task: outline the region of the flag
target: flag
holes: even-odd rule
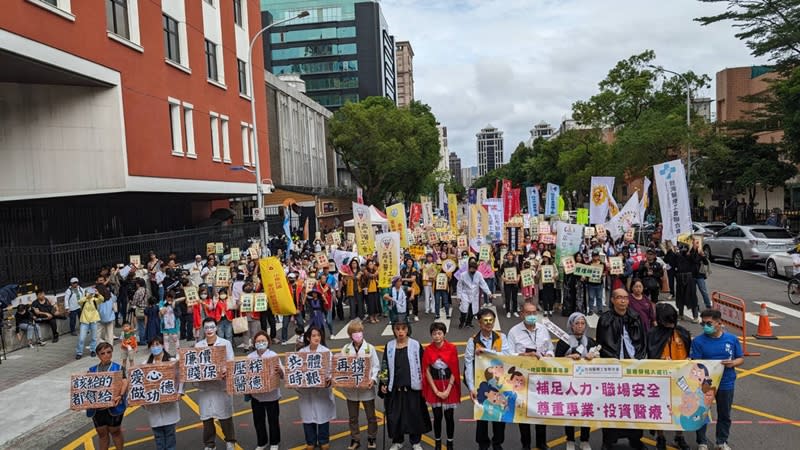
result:
[[[445,190],[445,184],[443,183],[439,183],[438,188],[438,208],[443,215],[445,212],[446,195]]]
[[[591,224],[604,223],[607,219],[609,211],[609,199],[613,191],[615,179],[614,177],[591,177],[591,193],[589,213]]]
[[[375,236],[371,221],[370,208],[365,205],[354,203],[353,208],[355,239],[358,254],[362,256],[371,256],[375,249]]]
[[[664,240],[669,240],[675,243],[679,235],[692,232],[692,223],[689,199],[689,195],[684,166],[680,160],[675,160],[654,166],[655,182],[659,198],[659,202],[663,227],[662,231]]]
[[[609,216],[612,218],[616,216],[620,211],[618,205],[613,196],[613,193],[609,192],[608,201],[608,208]]]
[[[471,248],[478,249],[483,244],[488,233],[489,225],[489,218],[487,210],[481,205],[470,205],[470,222],[468,234],[468,238]]]
[[[457,207],[458,209],[457,199],[455,194],[448,194],[448,208],[450,227],[451,231],[454,235],[458,235],[459,231],[458,223],[457,218]]]
[[[288,207],[284,207],[284,211],[283,228],[285,235],[287,239],[286,256],[286,260],[288,261],[290,255],[293,248],[293,244],[291,232],[290,227],[290,213]],[[263,242],[262,245],[266,245]]]
[[[468,191],[468,203],[470,204],[474,204],[476,203],[477,195],[477,190],[474,188],[470,188]]]
[[[649,190],[651,183],[650,178],[644,177],[643,185],[643,189],[640,196],[641,200],[639,206],[640,211],[639,212],[640,218],[642,222],[645,222],[646,214],[646,210],[649,205]]]
[[[513,193],[512,184],[510,180],[502,179],[502,190],[501,194],[503,203],[503,221],[507,222],[511,216],[513,212],[513,208],[512,204],[513,198]]]
[[[407,232],[406,225],[406,217],[405,208],[403,203],[398,203],[387,207],[386,212],[389,227],[389,231],[395,232],[399,233],[400,245],[403,248],[408,248]]]
[[[387,288],[391,286],[391,281],[394,276],[399,275],[400,269],[400,244],[399,246],[400,237],[398,233],[394,232],[389,232],[376,235],[378,271],[379,276],[378,285],[381,288]]]
[[[560,216],[564,211],[565,209],[565,202],[562,196],[560,195],[558,196],[558,200],[557,211]]]
[[[513,188],[512,191],[512,200],[511,204],[512,210],[510,216],[513,217],[521,214],[520,198],[521,194],[521,188]]]
[[[421,207],[422,211],[422,222],[423,226],[432,226],[433,224],[432,204],[427,196],[420,196]]]
[[[499,181],[497,178],[495,181],[495,185],[493,195],[492,199],[493,198],[497,198],[498,191],[498,187]]]
[[[361,187],[357,187],[356,189],[356,193],[357,203],[362,204],[364,203],[363,198],[363,191]]]
[[[286,276],[280,261],[277,257],[259,258],[259,270],[260,278],[272,312],[279,315],[293,315],[297,313],[296,309]]]
[[[558,214],[558,198],[560,194],[560,186],[552,183],[547,183],[546,199],[545,210],[544,212],[545,216],[554,216]]]
[[[488,233],[493,241],[501,241],[504,222],[503,221],[503,204],[501,200],[496,198],[488,199],[483,204],[488,212],[488,227],[489,225]]]
[[[476,199],[475,204],[479,205],[483,205],[483,203],[487,198],[487,188],[478,188],[477,191]]]
[[[585,208],[578,208],[577,210],[576,223],[582,225],[588,225],[589,223],[589,210]]]
[[[639,202],[638,193],[634,192],[621,210],[605,226],[606,230],[611,234],[612,238],[616,240],[634,225],[642,223],[639,217]]]
[[[531,217],[538,216],[539,210],[539,188],[534,186],[530,186],[526,188],[526,194],[528,205],[528,213]]]
[[[408,228],[412,230],[416,229],[419,225],[422,214],[422,203],[412,203],[410,208]]]

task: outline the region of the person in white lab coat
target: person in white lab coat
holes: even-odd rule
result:
[[[460,310],[459,330],[465,326],[472,327],[472,321],[473,315],[479,310],[479,294],[482,290],[487,296],[487,298],[491,298],[492,294],[486,282],[481,274],[477,272],[478,263],[475,259],[471,258],[468,263],[468,271],[462,274],[458,277],[457,290],[457,295],[460,300],[459,310]]]
[[[226,384],[224,380],[208,381],[197,383],[198,388],[197,401],[200,411],[200,417],[203,423],[203,440],[206,450],[212,450],[216,448],[216,432],[214,424],[214,418],[219,421],[226,443],[226,450],[234,450],[236,443],[233,419],[233,403],[232,396],[226,392]],[[234,352],[230,341],[217,336],[217,323],[212,317],[206,317],[203,321],[203,330],[205,338],[195,343],[195,348],[205,348],[213,346],[224,346],[226,350],[226,360],[234,360]]]
[[[299,407],[306,443],[306,450],[314,450],[317,446],[322,450],[330,450],[330,438],[329,429],[330,421],[336,418],[336,406],[330,382],[330,373],[325,388],[310,388],[298,389],[299,395]],[[304,347],[298,352],[331,352],[325,345],[324,336],[324,330],[312,324],[304,334]]]
[[[179,405],[180,401],[142,406],[148,415],[149,423],[153,432],[156,448],[158,450],[176,450],[176,425],[180,420],[180,410]],[[159,336],[155,336],[148,344],[150,354],[144,364],[149,364],[176,361],[175,357],[167,353],[164,349],[163,339]],[[179,393],[183,396],[183,385],[181,382],[177,387]]]
[[[278,450],[281,439],[279,423],[279,401],[281,397],[280,388],[264,393],[251,395],[251,406],[257,438],[257,445],[256,450],[266,450],[268,443],[270,450]],[[261,330],[253,336],[254,351],[247,355],[249,359],[266,359],[278,356],[275,352],[269,349],[270,337],[265,331]],[[284,377],[284,370],[279,358],[275,376]],[[267,424],[270,429],[268,433]]]
[[[370,374],[368,389],[340,389],[347,400],[351,441],[348,450],[354,450],[360,448],[359,406],[363,405],[367,420],[368,427],[367,432],[367,449],[377,449],[376,441],[378,426],[375,411],[375,400],[378,377],[381,367],[378,353],[374,346],[364,341],[363,333],[364,329],[363,324],[359,319],[355,319],[348,325],[347,332],[352,341],[342,347],[341,353],[348,356],[359,356],[369,358]]]

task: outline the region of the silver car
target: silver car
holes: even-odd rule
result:
[[[791,250],[794,246],[793,236],[783,228],[764,225],[742,225],[732,224],[713,235],[704,239],[704,250],[710,260],[722,259],[731,260],[736,268],[740,269],[754,263],[763,263],[771,254]]]
[[[767,259],[765,263],[765,270],[767,275],[771,278],[781,277],[790,278],[794,276],[795,272],[793,256],[787,252],[784,251],[771,254]]]
[[[693,234],[701,234],[705,237],[709,237],[713,235],[728,226],[722,222],[694,222],[692,225],[693,230]]]

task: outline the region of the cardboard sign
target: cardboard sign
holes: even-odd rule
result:
[[[239,261],[241,258],[241,253],[239,248],[237,247],[232,247],[230,250],[230,254],[231,260],[235,261]]]
[[[216,254],[220,255],[224,254],[224,243],[218,242],[216,243],[215,244],[215,250]]]
[[[446,274],[444,273],[440,273],[436,275],[436,280],[435,289],[438,290],[445,290],[447,289],[448,279]]]
[[[555,266],[551,265],[544,265],[540,267],[541,279],[542,283],[554,283],[555,279]]]
[[[566,256],[561,259],[561,263],[565,274],[572,274],[574,273],[576,264],[574,256]]]
[[[589,282],[594,283],[600,283],[602,280],[602,276],[603,270],[602,266],[591,266],[593,269],[593,271],[589,278]]]
[[[285,384],[287,388],[319,388],[324,387],[330,377],[331,369],[331,352],[286,352],[286,371]]]
[[[588,226],[584,228],[584,238],[591,238],[595,236],[596,235],[596,231],[595,227],[589,226]]]
[[[227,393],[233,395],[259,394],[273,391],[279,387],[280,378],[276,373],[277,367],[279,367],[279,356],[274,357],[253,359],[247,358],[238,358],[232,361],[227,361]]]
[[[212,242],[206,244],[206,256],[211,255],[216,253],[216,244]]]
[[[265,293],[262,292],[254,294],[254,312],[265,312],[268,308],[268,301]]]
[[[607,235],[606,227],[602,224],[596,224],[594,228],[595,228],[597,237],[605,239]]]
[[[446,260],[442,262],[442,270],[447,273],[453,273],[457,268],[457,264],[451,259],[446,259]]]
[[[217,287],[228,287],[230,283],[230,268],[227,266],[217,266],[217,270],[216,270],[214,286]]]
[[[555,243],[555,236],[552,234],[540,234],[539,237],[539,242],[545,244],[551,244]]]
[[[255,247],[250,247],[248,250],[250,258],[255,260],[259,258],[259,252],[257,248]]]
[[[517,270],[515,267],[507,267],[509,268],[505,268],[503,272],[503,276],[504,280],[509,281],[516,281],[518,277]]]
[[[529,287],[534,285],[535,283],[534,275],[532,269],[523,269],[521,272],[521,283],[522,287]]]
[[[491,247],[487,244],[482,244],[479,250],[479,260],[488,262],[490,261]]]
[[[610,267],[609,273],[613,275],[622,275],[624,272],[624,262],[622,256],[616,256],[608,258]]]
[[[131,255],[130,254],[129,259],[130,264],[137,268],[141,266],[141,259],[140,255]]]
[[[333,233],[327,233],[325,237],[325,244],[329,246],[335,245],[334,244]]]
[[[466,235],[459,235],[457,239],[457,248],[460,250],[466,250],[468,247],[468,240]]]
[[[549,234],[551,233],[551,228],[549,223],[547,222],[542,221],[538,223],[538,232],[539,236]]]
[[[179,369],[179,377],[181,382],[198,382],[219,380],[222,376],[222,370],[225,366],[227,357],[225,346],[214,346],[205,348],[182,348],[178,349]]]
[[[438,271],[436,265],[432,263],[425,265],[422,272],[423,276],[423,281],[426,282],[433,281],[436,276]]]
[[[197,287],[193,286],[186,286],[184,289],[185,298],[187,307],[191,307],[199,302],[199,296],[198,292]]]
[[[177,361],[138,365],[128,369],[128,380],[129,384],[128,399],[128,406],[135,406],[174,402],[179,400],[180,396],[178,389],[178,365]]]
[[[417,243],[417,239],[415,233],[411,232],[408,232],[406,235],[408,242],[409,245],[411,246],[415,246]]]
[[[253,312],[254,304],[254,293],[242,293],[240,297],[240,310],[242,313]]]
[[[304,282],[304,285],[306,293],[307,293],[311,292],[314,288],[317,282],[318,281],[314,278],[306,278]]]
[[[432,243],[431,244],[439,242],[439,238],[437,232],[433,230],[429,230],[426,235],[428,243]]]
[[[347,241],[352,243],[355,242],[355,233],[349,232],[347,234]]]
[[[317,264],[320,268],[328,267],[328,258],[326,254],[322,252],[315,254],[315,260]]]
[[[409,249],[409,252],[415,260],[419,260],[421,258],[425,255],[425,247],[420,245],[411,245]]]
[[[70,387],[70,409],[76,411],[90,409],[103,409],[113,407],[114,405],[113,397],[117,395],[121,389],[122,377],[122,372],[97,372],[91,373],[75,374],[71,376]]]
[[[591,266],[586,264],[575,264],[574,274],[577,276],[582,277],[587,277],[587,278],[591,276],[593,272],[593,270]]]
[[[363,356],[352,356],[337,354],[333,358],[332,383],[333,387],[351,389],[368,389],[371,375],[371,369],[370,358]]]

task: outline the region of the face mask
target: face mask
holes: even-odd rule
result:
[[[712,325],[704,325],[703,328],[704,333],[707,335],[711,335],[715,333],[715,327]]]
[[[266,351],[264,350],[268,349],[268,343],[264,342],[257,342],[259,343],[255,343],[255,346],[256,350],[261,351]]]
[[[206,294],[200,294],[200,298],[203,299],[205,299],[209,296]]]
[[[353,342],[357,343],[361,343],[363,340],[363,332],[356,332],[351,335]]]
[[[227,299],[227,295],[220,295],[219,298],[220,300],[224,300]]]
[[[157,356],[161,354],[163,350],[164,349],[160,346],[154,346],[150,348],[150,351],[153,356]]]
[[[535,325],[537,321],[537,316],[535,315],[528,315],[530,316],[525,316],[524,320],[526,324],[531,325]]]

